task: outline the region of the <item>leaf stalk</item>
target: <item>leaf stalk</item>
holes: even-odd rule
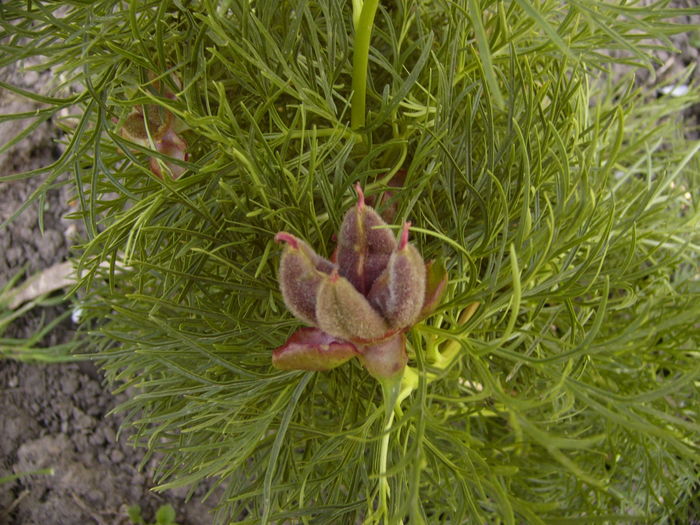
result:
[[[355,42],[353,54],[353,66],[351,110],[351,129],[357,130],[365,126],[366,118],[366,96],[368,60],[371,35],[379,0],[365,0],[362,4],[359,18],[355,24]]]

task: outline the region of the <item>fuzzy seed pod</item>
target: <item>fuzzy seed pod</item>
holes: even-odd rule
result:
[[[365,204],[362,191],[357,185],[358,205],[346,213],[338,237],[338,245],[330,261],[318,256],[307,244],[288,233],[280,232],[274,239],[287,243],[280,262],[280,286],[286,305],[295,316],[316,327],[298,329],[285,344],[274,351],[273,366],[286,370],[330,370],[357,355],[370,374],[382,382],[399,379],[407,363],[405,331],[436,308],[446,289],[447,273],[442,264],[426,264],[414,246],[408,243],[409,224],[405,222],[398,243],[376,211]]]
[[[405,223],[402,232],[398,248],[392,253],[385,270],[375,282],[368,296],[369,302],[380,311],[392,330],[402,329],[415,323],[423,307],[425,296],[426,274],[425,263],[415,247],[408,243],[408,230],[411,223]]]
[[[184,161],[188,161],[188,155],[186,151],[187,145],[184,140],[177,135],[172,130],[168,130],[164,136],[160,139],[156,145],[158,152],[172,158]],[[179,178],[187,169],[170,161],[165,161],[165,164],[169,170],[173,179]],[[155,157],[151,157],[150,162],[151,171],[158,176],[162,178],[163,175],[160,162]]]
[[[280,232],[275,237],[275,241],[287,243],[280,261],[279,277],[280,287],[284,301],[288,309],[299,319],[310,324],[316,324],[316,308],[318,291],[323,281],[327,279],[327,274],[336,268],[334,264],[318,255],[303,241],[286,232]]]
[[[396,246],[396,242],[390,230],[386,228],[374,228],[380,226],[387,226],[383,219],[378,215],[374,209],[365,204],[363,193],[359,184],[355,187],[359,198],[357,205],[349,210],[344,217],[338,237],[337,259],[339,266],[340,275],[348,279],[361,294],[367,294],[373,283],[385,268],[391,254]]]
[[[316,310],[316,317],[319,328],[332,336],[351,341],[372,341],[385,337],[389,331],[387,324],[379,313],[373,309],[365,297],[353,287],[351,283],[334,271],[330,276],[324,279],[318,291]]]

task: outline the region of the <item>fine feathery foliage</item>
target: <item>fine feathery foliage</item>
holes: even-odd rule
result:
[[[70,170],[86,233],[75,262],[82,278],[75,295],[85,313],[83,330],[114,387],[132,393],[123,407],[135,442],[163,455],[156,476],[161,489],[211,480],[223,488],[217,518],[221,523],[426,523],[663,522],[687,516],[697,490],[700,465],[699,224],[700,145],[683,137],[679,113],[698,96],[653,99],[634,86],[632,74],[611,78],[611,64],[650,68],[654,49],[670,47],[669,36],[692,28],[673,21],[682,11],[660,2],[434,0],[378,1],[325,0],[62,2],[9,0],[0,5],[0,65],[37,56],[54,71],[55,91],[40,96],[0,82],[0,86],[41,103],[37,112],[0,118],[32,118],[33,125],[54,117],[66,130],[63,154],[52,166],[12,177],[46,177],[36,199]],[[411,237],[425,259],[443,260],[450,276],[446,296],[435,312],[406,335],[409,360],[395,412],[385,419],[381,386],[355,360],[328,372],[279,371],[271,367],[271,355],[301,324],[284,308],[276,275],[281,251],[274,233],[291,232],[328,258],[344,213],[356,201],[352,186],[359,181],[369,199],[378,197],[397,173],[404,179],[387,204],[396,207],[394,226],[411,220]],[[131,143],[119,129],[145,105],[172,117],[172,131],[187,144],[187,155],[168,155],[148,135],[142,144]]]

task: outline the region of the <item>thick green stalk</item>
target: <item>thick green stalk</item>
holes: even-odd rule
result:
[[[365,0],[362,5],[360,16],[355,28],[355,42],[353,56],[353,74],[352,85],[353,91],[351,103],[351,127],[354,131],[365,126],[366,113],[366,95],[368,60],[370,41],[374,19],[378,5],[379,0]]]
[[[380,496],[378,517],[384,517],[384,522],[388,524],[389,514],[387,500],[389,493],[389,486],[387,476],[388,452],[390,436],[396,407],[401,385],[402,373],[389,379],[380,380],[382,387],[385,411],[384,432],[382,439],[380,453]]]
[[[380,516],[383,515],[386,523],[388,523],[389,517],[388,504],[387,499],[389,495],[389,486],[387,477],[388,451],[390,435],[390,431],[392,426],[395,412],[392,410],[387,419],[384,429],[385,433],[382,439],[380,455]]]

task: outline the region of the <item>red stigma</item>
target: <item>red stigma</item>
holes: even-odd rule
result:
[[[286,232],[278,232],[274,238],[276,242],[283,242],[287,243],[290,247],[294,249],[298,249],[298,240],[292,235]]]
[[[363,208],[365,204],[365,200],[363,191],[359,182],[357,182],[355,186],[355,189],[357,193],[358,198],[358,202],[357,205],[359,209]]]
[[[409,229],[411,225],[411,222],[405,222],[403,226],[400,238],[398,249],[401,250],[405,248],[408,242]]]

